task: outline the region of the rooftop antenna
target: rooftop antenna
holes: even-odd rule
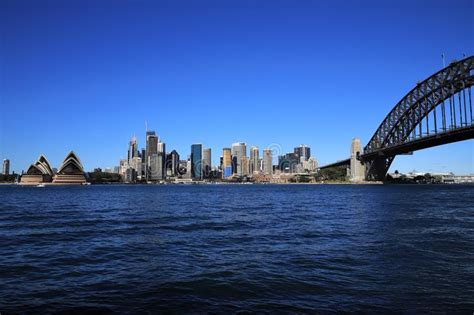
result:
[[[148,132],[147,122],[145,119],[145,122],[146,132]]]
[[[443,52],[441,55],[443,64],[443,68],[445,68],[445,55]]]

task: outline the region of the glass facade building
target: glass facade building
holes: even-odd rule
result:
[[[202,144],[193,144],[191,147],[191,175],[193,179],[202,179]]]

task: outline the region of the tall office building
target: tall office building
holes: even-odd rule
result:
[[[232,162],[231,149],[229,148],[223,148],[222,165],[223,177],[226,178],[232,176]]]
[[[141,174],[142,178],[145,178],[146,168],[147,168],[146,159],[146,150],[147,149],[143,148],[141,150],[141,156],[140,154],[141,160],[141,164],[142,162],[141,169]]]
[[[10,161],[8,159],[4,159],[3,162],[3,170],[2,174],[5,175],[9,175]]]
[[[301,164],[297,154],[295,153],[290,152],[278,157],[278,167],[282,172],[289,173],[295,173],[299,170],[298,169]]]
[[[263,166],[263,173],[266,175],[271,175],[273,174],[272,153],[271,149],[264,149],[263,152],[263,158],[262,162]]]
[[[165,143],[164,143],[160,141],[157,144],[157,157],[156,168],[154,174],[152,171],[153,180],[161,180],[165,178],[166,171],[165,168],[166,156],[166,152]]]
[[[249,160],[247,156],[243,156],[241,159],[241,175],[244,176],[248,176],[249,174]]]
[[[125,176],[126,171],[129,167],[128,162],[126,159],[121,159],[119,163],[119,173],[121,176]]]
[[[129,165],[130,165],[131,168],[135,170],[135,175],[137,178],[138,179],[142,179],[142,161],[141,157],[136,156],[134,157],[133,157]]]
[[[137,140],[135,136],[133,136],[130,141],[129,144],[128,152],[128,156],[127,160],[129,164],[131,164],[133,158],[138,156],[138,153]]]
[[[151,157],[153,156],[157,156],[158,152],[157,148],[158,144],[158,138],[156,135],[155,131],[146,131],[146,143],[145,166],[145,175],[147,180],[152,180],[151,175],[152,173],[156,174],[157,170],[157,157],[153,158],[153,162],[152,164]]]
[[[176,150],[174,150],[170,152],[172,153],[167,154],[166,157],[166,172],[167,176],[177,176],[179,171],[179,160],[180,156]]]
[[[211,148],[205,148],[204,150],[203,148],[202,164],[202,168],[203,178],[208,178],[211,172],[211,160]]]
[[[254,146],[255,147],[251,147],[250,152],[250,163],[249,167],[250,175],[257,173],[260,171],[259,162],[259,151],[258,147]]]
[[[298,161],[306,161],[310,158],[311,154],[310,147],[306,146],[308,145],[301,144],[300,146],[294,148],[294,154],[298,155],[297,156]]]
[[[193,144],[191,147],[191,175],[193,179],[202,179],[202,144]]]
[[[235,143],[233,144],[232,145],[232,150],[233,172],[239,176],[243,176],[243,171],[241,161],[242,161],[242,157],[246,156],[246,144],[244,143]]]

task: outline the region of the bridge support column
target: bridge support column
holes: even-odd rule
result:
[[[350,181],[357,182],[364,181],[365,179],[365,166],[358,158],[362,151],[360,140],[361,139],[355,138],[352,141],[351,149],[350,164],[350,175],[349,177]]]

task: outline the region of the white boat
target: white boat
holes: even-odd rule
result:
[[[37,185],[36,186],[36,187],[41,188],[46,187],[46,185],[44,184],[39,184]]]

